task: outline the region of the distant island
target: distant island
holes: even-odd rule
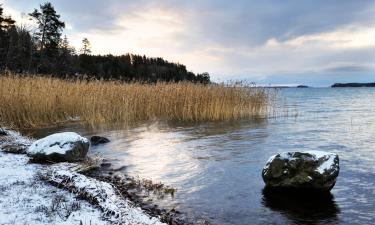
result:
[[[375,83],[335,83],[335,84],[330,87],[336,88],[334,87],[375,87]]]

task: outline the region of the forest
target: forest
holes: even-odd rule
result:
[[[0,74],[10,73],[23,74],[33,74],[51,76],[59,78],[77,79],[75,78],[86,79],[117,80],[126,81],[157,82],[173,82],[188,81],[206,84],[210,82],[210,77],[208,73],[195,74],[187,70],[186,66],[179,63],[170,62],[160,57],[155,58],[139,55],[127,53],[119,56],[109,54],[107,55],[95,55],[91,54],[91,42],[86,38],[82,39],[82,48],[78,50],[69,45],[68,37],[63,34],[65,25],[51,3],[48,2],[41,5],[32,12],[27,15],[35,24],[36,28],[32,29],[22,24],[19,25],[12,17],[4,14],[3,6],[0,4]]]

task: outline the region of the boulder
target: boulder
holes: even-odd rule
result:
[[[71,162],[82,161],[86,156],[90,146],[89,140],[73,132],[66,132],[62,133],[57,133],[38,140],[32,143],[30,147],[27,150],[27,155],[32,158],[32,162],[41,162],[39,163],[48,162]]]
[[[332,189],[335,184],[337,176],[339,175],[339,158],[337,154],[319,151],[308,151],[304,152],[287,152],[278,154],[271,157],[266,164],[262,171],[262,176],[267,188],[287,188],[310,189],[328,191]]]
[[[107,138],[99,136],[92,136],[90,139],[92,145],[95,145],[102,144],[110,142],[111,141]]]

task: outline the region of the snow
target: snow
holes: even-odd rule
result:
[[[323,158],[324,160],[322,164],[316,169],[320,174],[322,174],[326,171],[330,170],[335,164],[334,160],[337,156],[336,154],[322,151],[306,151],[306,153],[308,153],[314,156],[317,160]]]
[[[33,225],[50,224],[54,225],[61,224],[80,224],[81,220],[83,224],[101,225],[109,223],[101,218],[101,211],[93,207],[85,201],[77,200],[74,195],[68,192],[49,185],[37,178],[37,173],[43,167],[40,165],[28,164],[28,157],[24,155],[20,155],[8,154],[0,152],[0,224],[26,224]],[[53,211],[53,199],[59,196],[63,196],[64,201],[57,207]],[[64,210],[64,206],[70,206],[75,204],[79,206],[79,210],[71,212]],[[70,215],[66,217],[69,213]]]
[[[38,140],[33,143],[32,144],[28,149],[27,152],[31,154],[35,154],[39,153],[49,155],[53,153],[65,154],[67,150],[68,151],[72,149],[74,141],[75,142],[80,141],[84,142],[89,143],[88,139],[85,138],[76,133],[72,132],[65,132],[61,133],[57,133]]]
[[[314,156],[316,157],[314,158],[320,158],[328,156],[335,156],[336,154],[323,151],[309,150],[311,151],[305,151],[305,153],[308,153]]]
[[[106,218],[109,221],[113,224],[119,224],[132,225],[134,224],[147,225],[151,224],[156,225],[164,225],[157,218],[146,215],[140,208],[136,208],[132,206],[132,203],[121,198],[115,188],[111,184],[87,177],[78,173],[74,172],[79,166],[69,163],[63,163],[59,164],[56,164],[43,172],[45,179],[54,184],[65,188],[71,190],[75,193],[85,197],[86,199],[90,199],[97,204],[99,208],[103,211]]]
[[[51,165],[29,164],[29,158],[25,155],[2,153],[1,148],[9,144],[17,144],[30,145],[32,140],[21,136],[20,134],[12,131],[8,131],[9,135],[0,138],[0,224],[24,224],[33,225],[50,224],[54,225],[60,224],[64,225],[73,224],[93,225],[112,224],[123,224],[158,225],[162,225],[158,218],[154,218],[149,216],[140,209],[132,206],[131,202],[127,201],[117,194],[116,189],[106,182],[101,182],[77,173],[74,170],[80,167],[79,164],[65,163]],[[40,142],[44,145],[53,142],[74,138],[81,140],[83,139],[75,133],[70,132],[53,136],[53,141],[45,139]],[[65,181],[65,187],[75,185],[76,191],[69,192],[68,190],[58,188],[45,182],[41,177],[47,176],[47,173],[51,174],[49,182],[56,182]],[[98,205],[93,205],[79,197],[83,192],[90,198],[94,198],[98,201]],[[68,183],[66,179],[71,179]]]
[[[331,169],[335,166],[335,161],[334,161],[337,156],[337,154],[323,151],[305,151],[300,153],[307,153],[313,156],[314,160],[319,160],[323,161],[323,163],[317,167],[316,171],[322,174],[326,171],[330,170]],[[278,154],[282,160],[283,159],[289,161],[293,160],[294,158],[293,159],[294,152],[283,152]],[[270,164],[274,159],[277,155],[272,155],[268,160],[266,164],[265,169],[269,169],[268,168]]]

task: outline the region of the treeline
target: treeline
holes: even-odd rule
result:
[[[90,43],[88,39],[84,38],[82,42],[82,47],[79,52],[69,45],[68,38],[62,36],[65,24],[55,10],[52,4],[47,2],[27,15],[36,22],[37,28],[30,32],[26,25],[16,25],[16,21],[9,16],[4,16],[2,4],[0,7],[0,72],[7,71],[17,73],[26,73],[51,75],[63,78],[71,78],[80,77],[102,79],[113,79],[127,81],[144,81],[149,82],[164,81],[169,82],[188,81],[204,83],[210,83],[210,78],[208,73],[196,74],[188,71],[184,65],[177,63],[168,62],[162,58],[151,58],[144,56],[131,54],[127,54],[119,56],[109,55],[92,55]]]

